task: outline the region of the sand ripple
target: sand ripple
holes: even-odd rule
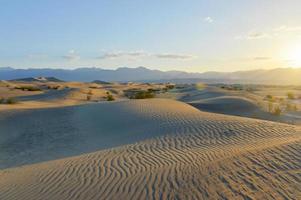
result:
[[[3,170],[0,171],[0,199],[301,199],[301,132],[300,127],[265,121],[200,112],[187,104],[169,100],[154,99],[118,103],[123,112],[128,113],[128,117],[137,117],[139,123],[151,124],[153,126],[143,126],[140,134],[154,134],[156,137],[148,137],[141,141],[126,145],[67,158]]]

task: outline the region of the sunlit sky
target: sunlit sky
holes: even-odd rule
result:
[[[152,69],[167,70],[179,70],[195,72],[214,71],[228,71],[277,68],[282,67],[301,67],[301,0],[295,0],[202,0],[154,0],[150,1],[140,0],[41,0],[0,0],[0,67],[31,68],[58,68],[97,67],[109,69],[114,69],[118,67],[133,67],[144,66]]]

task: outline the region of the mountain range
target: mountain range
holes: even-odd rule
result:
[[[152,70],[144,67],[130,68],[124,67],[113,70],[97,68],[79,68],[70,70],[66,69],[41,68],[39,69],[34,68],[24,69],[17,69],[9,67],[0,68],[0,80],[7,80],[20,79],[32,77],[54,77],[66,81],[78,81],[89,82],[94,80],[124,82],[132,81],[151,82],[166,82],[189,83],[199,82],[200,81],[208,83],[236,83],[259,84],[295,85],[301,85],[301,68],[280,68],[265,70],[262,69],[258,70],[227,72],[214,72],[192,73],[181,71],[168,71]]]

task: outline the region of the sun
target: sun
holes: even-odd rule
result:
[[[301,44],[300,46],[293,49],[289,54],[289,59],[288,57],[289,62],[292,66],[293,67],[297,68],[301,68]]]

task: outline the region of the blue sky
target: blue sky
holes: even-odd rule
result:
[[[89,0],[85,1],[77,0],[28,0],[24,1],[16,0],[0,0],[0,66],[11,66],[19,68],[40,68],[44,67],[61,68],[92,67],[115,68],[124,66],[131,67],[143,66],[154,69],[167,70],[179,70],[200,72],[205,71],[228,71],[282,67],[301,67],[301,59],[298,58],[301,52],[301,1],[297,0],[284,1],[280,0],[252,0],[247,1],[235,0],[186,0],[145,1],[139,0]]]

